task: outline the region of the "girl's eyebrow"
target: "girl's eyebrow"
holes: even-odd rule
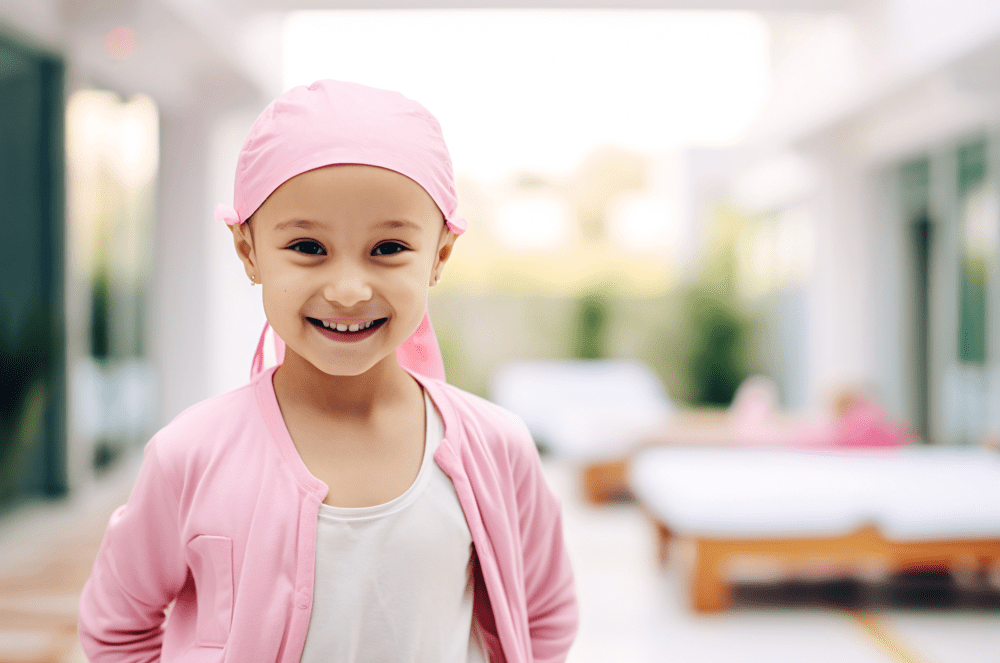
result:
[[[422,231],[422,227],[418,224],[410,220],[390,219],[379,223],[374,227],[379,228],[395,229],[406,228],[418,231]],[[291,228],[296,228],[309,230],[317,227],[316,223],[307,219],[293,219],[280,222],[275,226],[275,230],[279,231]]]
[[[379,223],[376,227],[379,228],[386,228],[391,229],[406,228],[419,231],[424,229],[418,224],[409,220],[391,219]]]
[[[293,219],[278,223],[275,227],[276,232],[290,228],[312,229],[316,227],[315,223],[307,219]]]

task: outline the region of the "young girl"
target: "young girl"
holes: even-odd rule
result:
[[[277,337],[279,366],[263,371],[263,334],[249,385],[191,407],[153,437],[145,449],[143,466],[128,502],[114,513],[80,602],[79,628],[85,651],[92,662],[228,661],[233,663],[563,661],[576,632],[577,612],[573,579],[562,537],[559,503],[546,484],[531,438],[521,420],[499,407],[447,384],[426,308],[428,288],[437,283],[465,222],[457,216],[451,161],[435,117],[400,94],[334,81],[320,81],[284,93],[259,116],[242,147],[237,166],[233,209],[219,205],[215,216],[229,224],[250,283],[262,285],[265,314]]]

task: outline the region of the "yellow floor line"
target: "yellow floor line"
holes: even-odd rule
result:
[[[902,643],[900,639],[884,620],[870,613],[860,612],[848,612],[850,616],[856,625],[860,628],[867,638],[875,644],[896,663],[928,663],[926,659],[916,655]]]

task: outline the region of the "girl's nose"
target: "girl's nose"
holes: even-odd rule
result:
[[[355,266],[349,265],[344,265],[330,271],[327,275],[323,290],[324,297],[330,302],[346,309],[372,298],[373,292],[365,271]]]

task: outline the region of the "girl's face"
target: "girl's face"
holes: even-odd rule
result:
[[[364,165],[334,165],[302,173],[279,186],[246,223],[232,228],[237,249],[249,275],[262,285],[264,309],[269,323],[288,348],[328,375],[360,375],[384,360],[395,362],[395,350],[415,331],[425,312],[429,286],[439,277],[457,236],[448,230],[434,201],[420,185],[395,171]]]

